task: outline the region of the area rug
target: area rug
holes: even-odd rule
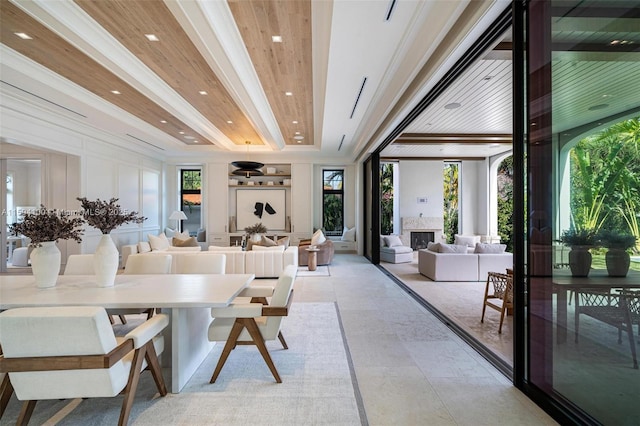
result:
[[[330,271],[328,265],[324,265],[322,266],[318,266],[315,271],[309,271],[307,266],[298,266],[297,277],[326,277],[330,276]]]
[[[223,346],[218,343],[180,394],[169,394],[163,398],[158,396],[150,374],[143,373],[129,421],[129,425],[309,425],[320,424],[343,425],[365,425],[367,422],[353,373],[348,350],[344,343],[338,312],[334,303],[293,303],[289,316],[283,320],[282,332],[290,349],[284,350],[278,341],[267,342],[270,353],[282,379],[282,383],[276,383],[260,354],[254,346],[238,346],[230,355],[216,383],[208,383]],[[38,402],[30,424],[99,425],[113,425],[117,423],[123,396],[111,398]],[[0,424],[15,424],[20,406],[14,395]],[[165,377],[169,377],[169,371],[164,370]]]

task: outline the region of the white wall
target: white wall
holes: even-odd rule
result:
[[[444,206],[443,199],[443,161],[400,161],[399,166],[399,217],[417,217],[421,214],[425,217],[443,217],[443,210]],[[417,204],[417,197],[427,197],[427,204]]]
[[[477,161],[462,161],[461,182],[460,188],[461,192],[460,208],[461,212],[460,223],[460,233],[466,235],[482,235],[489,234],[488,204],[489,200],[488,195],[489,183],[487,162],[483,160]]]
[[[163,164],[160,159],[142,155],[119,147],[121,141],[115,136],[97,130],[72,117],[45,108],[28,100],[4,96],[0,112],[3,118],[0,130],[0,140],[11,145],[3,145],[2,154],[22,157],[22,151],[28,155],[40,155],[43,159],[43,203],[47,208],[80,209],[80,204],[75,197],[84,196],[90,199],[99,198],[105,200],[117,197],[122,208],[140,213],[148,218],[142,225],[130,224],[122,226],[112,232],[112,236],[117,246],[133,243],[146,238],[147,233],[159,233],[162,215],[163,182],[162,178]],[[80,248],[74,243],[61,243],[61,250],[68,247],[64,255],[76,252],[93,253],[100,238],[100,231],[87,227]]]

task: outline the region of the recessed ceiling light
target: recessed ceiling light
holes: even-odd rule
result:
[[[591,111],[599,110],[607,108],[609,105],[610,104],[602,103],[604,104],[600,104],[594,105],[588,108]]]
[[[226,124],[233,124],[233,121],[229,120],[225,121],[228,123]]]
[[[156,35],[152,34],[145,34],[145,37],[150,41],[159,41],[159,39]]]
[[[444,109],[450,110],[459,108],[460,106],[461,108],[461,104],[456,102],[451,103],[447,104],[444,107]]]
[[[294,120],[293,122],[292,120],[292,124],[298,124],[298,121]]]
[[[15,35],[24,40],[30,40],[33,38],[28,35],[28,34],[21,32],[16,32]]]
[[[296,131],[295,134],[298,135],[301,133],[298,131]]]
[[[192,141],[195,143],[199,143],[199,141],[197,140]]]
[[[168,122],[165,120],[160,120],[161,123],[165,124]]]
[[[277,43],[281,43],[283,41],[282,36],[278,35],[274,35],[273,37],[272,35],[272,42]]]
[[[285,92],[285,95],[288,96],[292,96],[293,95],[292,92]]]
[[[206,91],[202,90],[203,91],[199,91],[199,94],[203,95],[207,95],[208,93]]]
[[[297,143],[300,144],[303,142],[300,140],[298,140]]]
[[[532,122],[531,125],[532,126],[537,126],[537,123],[536,122]]]
[[[183,131],[179,131],[179,134],[183,135],[186,133]]]
[[[302,141],[304,138],[305,137],[301,135],[298,135],[294,136],[294,139],[298,141]]]
[[[118,95],[122,93],[121,92],[117,90],[111,90],[111,93]]]

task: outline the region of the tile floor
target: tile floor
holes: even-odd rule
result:
[[[557,423],[512,385],[510,381],[446,326],[418,303],[375,266],[362,257],[354,255],[338,254],[330,267],[331,277],[300,277],[295,282],[294,303],[335,301],[338,306],[368,424],[373,425],[514,425],[551,425]]]

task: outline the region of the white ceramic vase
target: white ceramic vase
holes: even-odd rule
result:
[[[38,288],[49,288],[55,286],[60,269],[61,261],[61,253],[54,240],[48,242],[43,242],[41,246],[34,248],[30,256],[32,269],[33,274]]]
[[[95,252],[93,260],[94,264],[94,269],[98,286],[103,287],[109,287],[114,285],[119,263],[119,253],[112,239],[110,234],[103,234]]]

